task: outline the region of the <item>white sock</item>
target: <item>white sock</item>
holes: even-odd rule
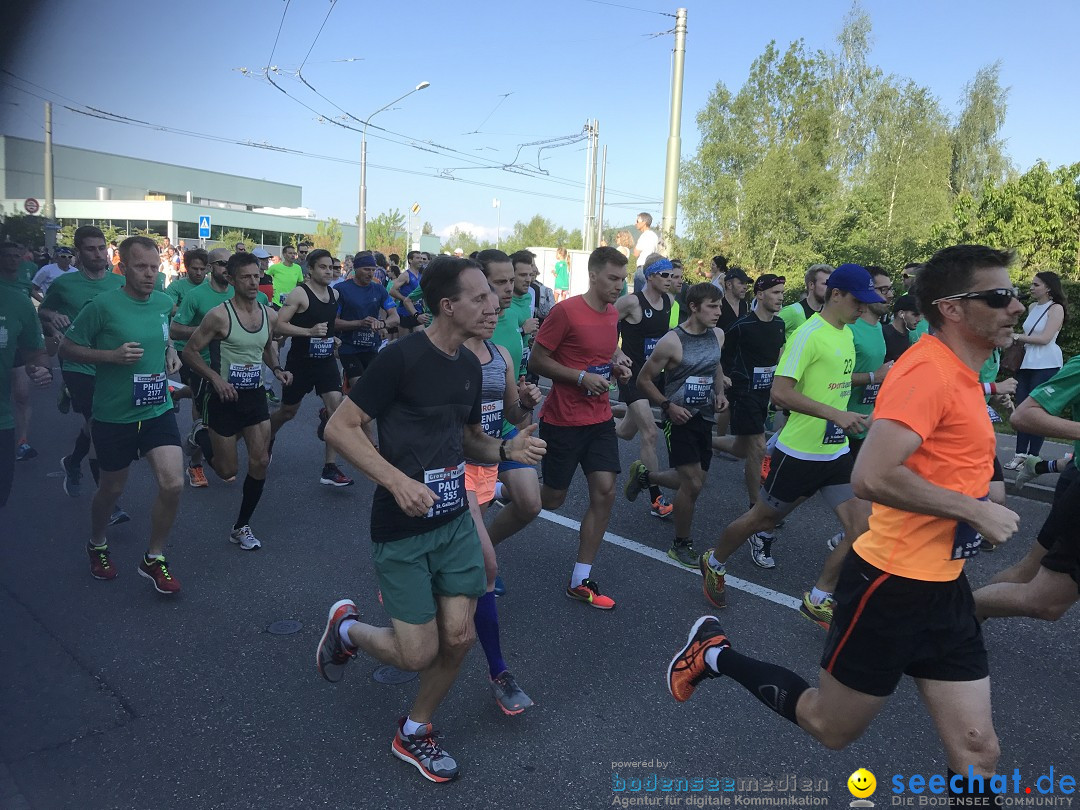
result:
[[[152,554],[148,552],[145,555],[146,559],[150,561],[155,561],[163,558],[163,555],[159,554]]]
[[[350,648],[354,648],[356,646],[350,639],[348,633],[349,629],[354,625],[358,623],[356,619],[343,619],[339,625],[339,635],[341,642]]]
[[[831,594],[823,591],[814,586],[810,593],[810,600],[813,605],[817,606],[822,604],[827,599],[831,597]]]
[[[592,564],[585,564],[579,562],[575,564],[572,575],[571,583],[571,587],[577,587],[581,585],[583,580],[590,577]]]
[[[717,646],[713,646],[707,650],[704,657],[706,665],[712,672],[717,672],[717,657],[723,649]]]
[[[406,717],[402,730],[404,735],[414,735],[426,724],[417,723],[410,718],[412,717]]]
[[[504,485],[501,481],[497,481],[495,486],[495,490],[494,495],[495,499],[508,499],[509,494],[506,489]]]
[[[726,562],[722,562],[717,559],[714,552],[710,552],[710,557],[708,562],[709,566],[719,573],[726,572]]]

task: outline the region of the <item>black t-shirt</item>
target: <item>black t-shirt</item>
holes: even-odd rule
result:
[[[903,352],[911,346],[908,331],[898,332],[891,324],[882,327],[886,346],[886,354],[885,358],[886,362],[898,359]]]
[[[749,305],[745,299],[738,302],[738,313],[733,309],[725,296],[721,296],[721,313],[716,325],[726,333],[738,319],[745,316],[749,311]]]
[[[771,387],[773,375],[785,342],[785,324],[777,315],[770,322],[762,321],[755,312],[751,312],[734,322],[727,331],[722,353],[722,367],[732,381],[732,389],[737,392],[760,391],[766,394]]]
[[[351,388],[350,400],[376,420],[381,454],[409,478],[425,483],[441,497],[427,517],[409,517],[401,511],[390,492],[381,486],[377,487],[372,504],[370,534],[373,542],[387,542],[426,533],[450,521],[468,508],[465,494],[463,438],[464,425],[481,423],[482,370],[477,357],[462,346],[452,358],[434,346],[424,332],[409,335],[381,351],[364,373],[369,383]]]

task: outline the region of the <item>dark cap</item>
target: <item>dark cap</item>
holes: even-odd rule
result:
[[[72,249],[68,247],[61,246],[55,249],[55,256],[58,257],[62,255],[70,256],[70,257],[75,255]]]
[[[727,270],[725,274],[725,281],[737,279],[749,284],[752,280],[741,267],[734,267]]]
[[[914,312],[918,313],[918,308],[915,296],[909,293],[902,295],[895,299],[893,309],[894,314],[904,311]]]
[[[754,285],[753,289],[755,293],[771,289],[776,286],[786,284],[786,277],[768,273],[759,276]]]
[[[841,264],[830,274],[827,284],[827,289],[834,289],[850,293],[859,301],[865,303],[884,303],[885,299],[874,289],[872,278],[867,270],[861,264]]]

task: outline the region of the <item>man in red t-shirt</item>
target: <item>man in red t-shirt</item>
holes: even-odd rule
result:
[[[540,412],[539,434],[547,443],[547,454],[543,459],[541,499],[544,509],[557,509],[563,504],[577,467],[580,465],[588,480],[589,506],[581,525],[578,554],[566,595],[600,609],[612,609],[616,602],[602,593],[590,573],[609,520],[615,496],[615,479],[620,470],[619,447],[608,393],[612,382],[630,378],[630,361],[618,347],[618,314],[613,305],[618,298],[625,280],[626,257],[613,247],[600,247],[588,259],[588,291],[555,304],[537,334],[529,363],[529,372],[552,379],[552,389]]]

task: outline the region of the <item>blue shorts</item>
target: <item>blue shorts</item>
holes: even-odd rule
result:
[[[500,473],[507,471],[519,469],[533,469],[533,466],[513,461],[507,461],[499,462],[498,469]],[[513,439],[519,432],[516,426],[504,420],[503,425],[502,438],[505,440]]]

